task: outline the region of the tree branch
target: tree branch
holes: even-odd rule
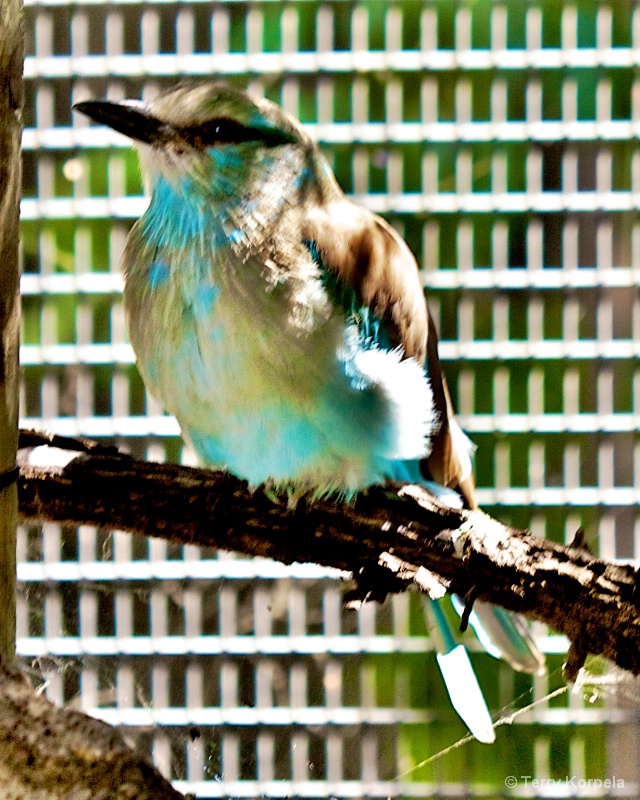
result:
[[[0,657],[0,782],[2,797],[24,800],[60,800],[74,798],[109,798],[113,800],[184,800],[184,796],[178,792],[142,757],[137,755],[124,741],[121,735],[106,723],[69,708],[58,709],[42,695],[35,692],[17,667],[10,665]]]
[[[640,594],[637,571],[632,565],[607,563],[580,546],[565,547],[506,526],[478,510],[454,510],[444,506],[420,486],[393,484],[372,488],[349,503],[303,497],[294,505],[261,489],[252,492],[246,483],[227,473],[140,461],[91,443],[23,431],[20,441],[19,507],[23,519],[111,527],[179,542],[226,549],[285,562],[312,562],[352,572],[357,584],[348,595],[349,600],[382,599],[389,592],[401,591],[413,584],[425,592],[442,589],[487,601],[544,622],[568,636],[572,644],[567,666],[568,678],[574,678],[588,653],[604,655],[623,668],[640,674]]]

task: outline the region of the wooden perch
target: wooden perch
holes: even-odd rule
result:
[[[48,520],[71,524],[89,524],[165,538],[171,541],[225,549],[286,562],[312,562],[353,572],[356,584],[348,600],[378,599],[414,584],[427,593],[442,587],[463,596],[487,601],[544,622],[569,638],[572,644],[566,669],[568,679],[574,679],[587,654],[600,654],[635,674],[640,673],[640,591],[637,571],[632,565],[610,563],[596,558],[582,546],[561,546],[502,524],[481,511],[454,510],[444,506],[420,486],[395,484],[373,487],[350,503],[302,498],[294,506],[264,490],[251,491],[245,482],[227,473],[140,461],[93,443],[23,431],[20,440],[19,508],[23,520]]]
[[[22,108],[23,94],[22,77],[25,34],[22,23],[21,0],[1,0],[0,5],[0,652],[11,657],[15,647],[16,545],[18,501],[15,483],[3,481],[3,477],[11,473],[15,465],[17,438],[19,395],[19,334],[20,330],[19,265],[19,203],[21,179],[20,143],[22,132]]]

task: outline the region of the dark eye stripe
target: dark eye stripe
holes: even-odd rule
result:
[[[297,139],[291,134],[274,128],[268,129],[245,126],[232,119],[222,117],[209,120],[199,125],[177,128],[180,135],[195,148],[204,148],[224,144],[236,144],[246,142],[260,142],[269,147],[293,143]]]

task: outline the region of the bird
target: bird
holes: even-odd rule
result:
[[[73,109],[129,137],[136,148],[150,203],[127,237],[123,258],[125,314],[138,367],[149,392],[178,420],[183,437],[208,467],[227,469],[253,486],[265,485],[294,497],[351,497],[386,480],[420,483],[448,505],[473,509],[477,504],[472,465],[473,445],[458,425],[439,357],[436,327],[428,310],[416,260],[407,244],[387,221],[346,198],[324,156],[299,121],[272,102],[221,82],[182,82],[152,100],[86,100]],[[522,662],[514,656],[516,667],[538,672],[541,660],[535,651]]]
[[[267,482],[291,490],[348,496],[382,480],[418,469],[436,485],[457,490],[468,506],[475,505],[469,442],[458,428],[438,357],[435,327],[426,306],[415,260],[406,243],[386,221],[347,200],[323,156],[299,123],[274,104],[223,84],[180,85],[151,103],[92,101],[77,104],[74,108],[133,138],[151,197],[149,208],[130,232],[124,254],[124,304],[133,348],[147,388],[178,421],[184,436],[208,465],[224,467],[255,485]]]

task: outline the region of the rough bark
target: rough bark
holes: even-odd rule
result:
[[[568,636],[572,644],[567,666],[568,677],[575,677],[587,654],[601,654],[633,673],[640,674],[640,595],[637,570],[631,565],[609,563],[596,558],[582,546],[564,547],[508,527],[480,511],[455,510],[442,506],[421,487],[387,484],[357,496],[351,503],[301,498],[294,504],[263,490],[251,491],[246,483],[227,473],[137,461],[114,450],[75,440],[49,439],[33,432],[21,435],[19,495],[22,519],[105,526],[185,543],[217,547],[286,562],[312,562],[353,572],[356,583],[347,600],[382,599],[389,591],[400,591],[413,584],[423,591],[447,589],[464,597],[487,601],[544,622]]]
[[[178,800],[183,797],[146,761],[135,754],[118,733],[107,724],[74,710],[56,708],[42,695],[35,692],[23,675],[0,658],[0,795],[3,800],[136,800]]]
[[[15,650],[15,560],[17,509],[17,493],[14,477],[17,439],[18,403],[19,290],[18,233],[20,182],[20,145],[21,129],[23,41],[20,0],[0,0],[0,626],[0,652],[10,656]]]

